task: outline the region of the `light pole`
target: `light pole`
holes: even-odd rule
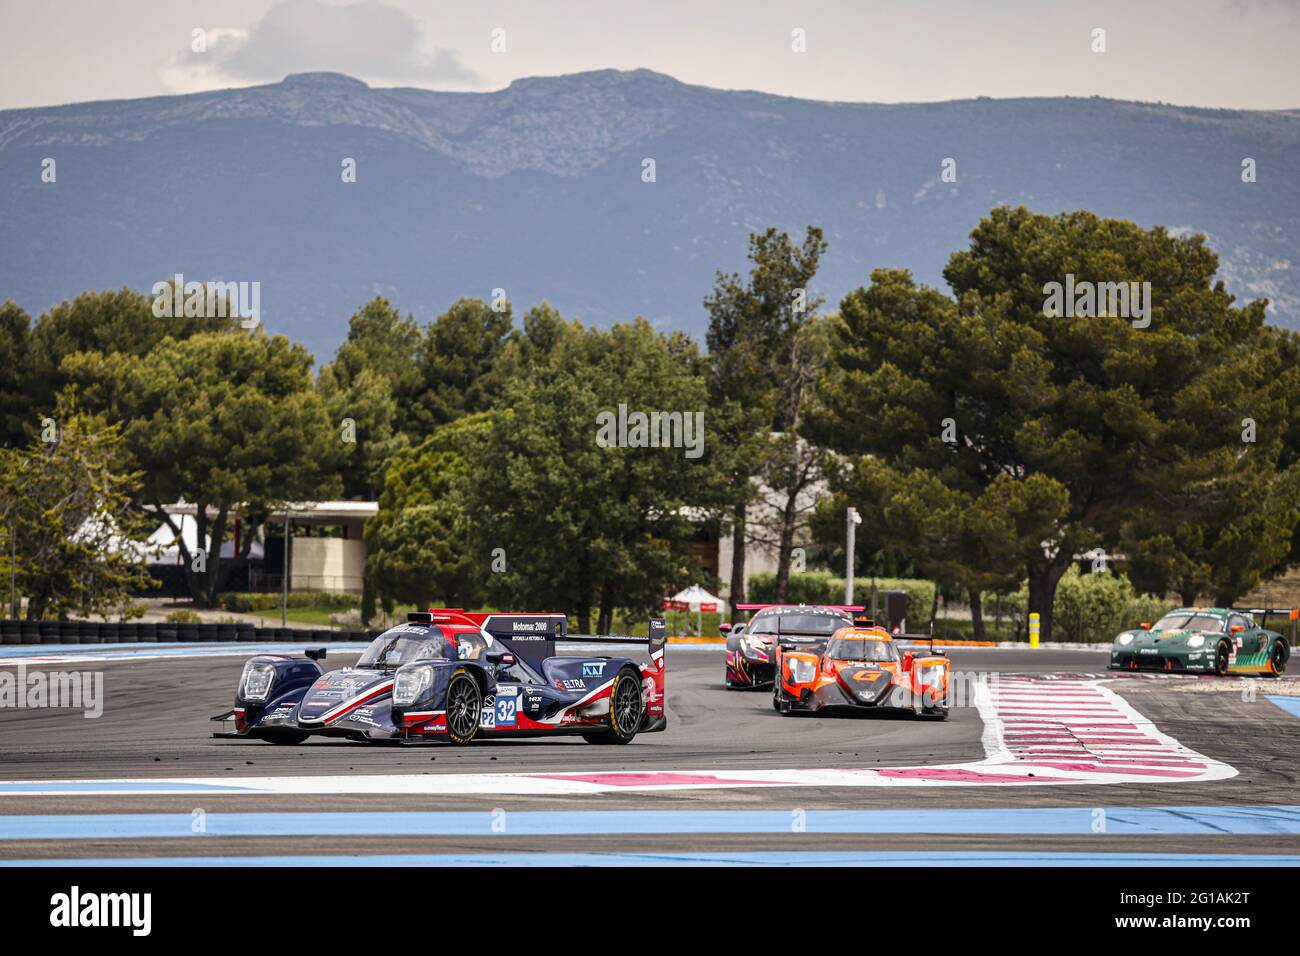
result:
[[[10,573],[11,583],[10,594],[10,620],[18,620],[18,610],[16,586],[16,523],[10,530],[8,536],[11,544]]]
[[[283,564],[282,573],[282,611],[281,620],[282,628],[287,627],[287,599],[289,579],[290,559],[289,551],[290,545],[291,513],[286,506],[284,520]]]
[[[861,517],[854,507],[848,507],[846,514],[846,565],[845,588],[845,603],[847,607],[853,605],[854,577],[855,529],[857,525],[861,523]]]

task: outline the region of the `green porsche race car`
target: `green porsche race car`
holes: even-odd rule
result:
[[[1217,674],[1246,674],[1281,675],[1285,670],[1292,649],[1288,637],[1255,623],[1257,615],[1265,622],[1268,614],[1286,614],[1289,621],[1295,622],[1297,614],[1294,609],[1180,608],[1167,613],[1153,625],[1144,623],[1137,629],[1123,632],[1114,639],[1109,666],[1111,670],[1149,670]]]

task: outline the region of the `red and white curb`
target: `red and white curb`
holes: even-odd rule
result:
[[[984,721],[983,760],[949,765],[863,769],[669,770],[534,773],[206,777],[54,782],[0,781],[0,793],[104,795],[186,793],[272,794],[563,795],[621,792],[764,787],[896,787],[1102,785],[1125,783],[1180,783],[1222,780],[1238,775],[1233,767],[1190,750],[1162,731],[1101,682],[1074,677],[1001,676],[974,686],[974,703]]]

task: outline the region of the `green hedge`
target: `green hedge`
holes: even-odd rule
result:
[[[839,605],[844,602],[845,580],[828,572],[808,572],[799,574],[791,574],[788,582],[786,600],[790,603]],[[921,630],[928,624],[935,593],[935,583],[920,579],[876,578],[877,591],[902,590],[908,593],[908,606],[907,619],[909,630]],[[754,603],[768,603],[775,600],[776,576],[772,572],[752,575],[749,582],[749,600]],[[870,609],[871,578],[855,579],[855,602]],[[883,617],[884,603],[883,597],[878,600],[878,611]]]
[[[1137,594],[1126,576],[1107,573],[1081,573],[1077,567],[1071,567],[1059,583],[1053,606],[1053,641],[1078,642],[1111,642],[1120,631],[1131,629],[1143,622],[1153,622],[1175,605],[1154,596]],[[1028,586],[1025,582],[1017,592],[1003,597],[1003,612],[1015,622],[1018,639],[1027,640],[1027,620]],[[992,595],[986,595],[983,602],[986,613],[992,608]]]
[[[313,607],[344,610],[359,607],[360,600],[357,595],[340,592],[292,591],[287,594],[287,605],[294,608]],[[283,597],[281,593],[259,593],[225,592],[218,596],[218,605],[224,610],[241,613],[250,613],[258,611],[278,609],[281,605]]]

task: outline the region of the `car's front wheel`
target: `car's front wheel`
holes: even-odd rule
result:
[[[1288,649],[1285,642],[1280,640],[1275,640],[1270,650],[1269,662],[1270,662],[1271,673],[1275,675],[1280,675],[1284,674],[1289,656]]]
[[[1220,641],[1216,647],[1215,658],[1215,673],[1222,676],[1227,674],[1230,661],[1231,650],[1227,641]]]
[[[447,690],[446,707],[447,738],[452,744],[461,745],[470,743],[478,733],[482,703],[482,693],[476,680],[466,670],[458,670],[452,677]]]

